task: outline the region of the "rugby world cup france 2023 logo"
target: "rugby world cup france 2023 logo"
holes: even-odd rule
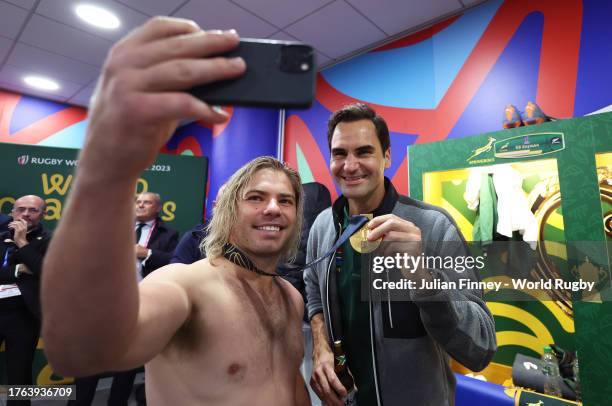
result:
[[[17,156],[17,161],[19,165],[26,165],[29,161],[29,155],[22,155],[18,157]]]

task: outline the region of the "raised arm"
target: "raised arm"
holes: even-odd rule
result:
[[[76,177],[61,220],[44,263],[42,292],[43,330],[47,355],[54,369],[65,374],[79,374],[107,369],[123,358],[139,335],[139,301],[155,291],[156,287],[144,288],[139,299],[134,256],[133,203],[136,181],[141,172],[150,165],[181,119],[191,117],[211,123],[222,123],[228,116],[181,91],[195,85],[241,75],[245,68],[244,61],[210,56],[228,51],[236,46],[239,40],[235,33],[204,32],[192,22],[180,19],[154,18],[112,47],[106,61],[91,104],[86,142],[80,157]],[[175,296],[180,309],[180,291]],[[170,317],[160,319],[165,323]]]
[[[180,327],[188,321],[192,310],[192,304],[188,291],[190,276],[194,274],[193,270],[182,264],[168,266],[149,276],[139,284],[139,309],[136,326],[128,349],[122,356],[116,359],[104,370],[123,370],[136,368],[148,362],[164,349]]]

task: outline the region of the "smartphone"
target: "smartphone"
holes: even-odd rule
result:
[[[303,43],[272,40],[252,39],[242,39],[237,48],[223,55],[229,57],[242,57],[246,63],[246,73],[241,77],[196,87],[189,90],[190,93],[209,104],[226,106],[230,105],[283,108],[309,108],[313,102],[315,91],[316,67],[315,53],[312,47]]]

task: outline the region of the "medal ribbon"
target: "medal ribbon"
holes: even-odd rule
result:
[[[157,221],[156,219],[150,228],[150,229],[145,241],[144,242],[143,246],[144,248],[148,248],[148,245],[151,237],[154,231],[157,226]]]
[[[300,268],[296,266],[295,269],[290,269],[293,271],[303,270],[313,266],[320,262],[331,255],[335,252],[354,234],[361,229],[361,227],[369,221],[368,217],[361,215],[352,215],[348,220],[347,226],[343,232],[329,251],[323,255]]]

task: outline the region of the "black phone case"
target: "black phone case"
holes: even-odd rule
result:
[[[305,45],[292,42],[242,39],[237,48],[223,56],[231,57],[240,56],[245,60],[247,67],[246,73],[239,78],[213,83],[193,88],[188,91],[200,99],[212,105],[234,105],[285,108],[306,108],[311,106],[315,92],[316,64],[314,52],[311,47],[304,46],[309,50],[309,70],[304,72],[292,72],[281,68],[281,51],[284,46],[293,45]]]

